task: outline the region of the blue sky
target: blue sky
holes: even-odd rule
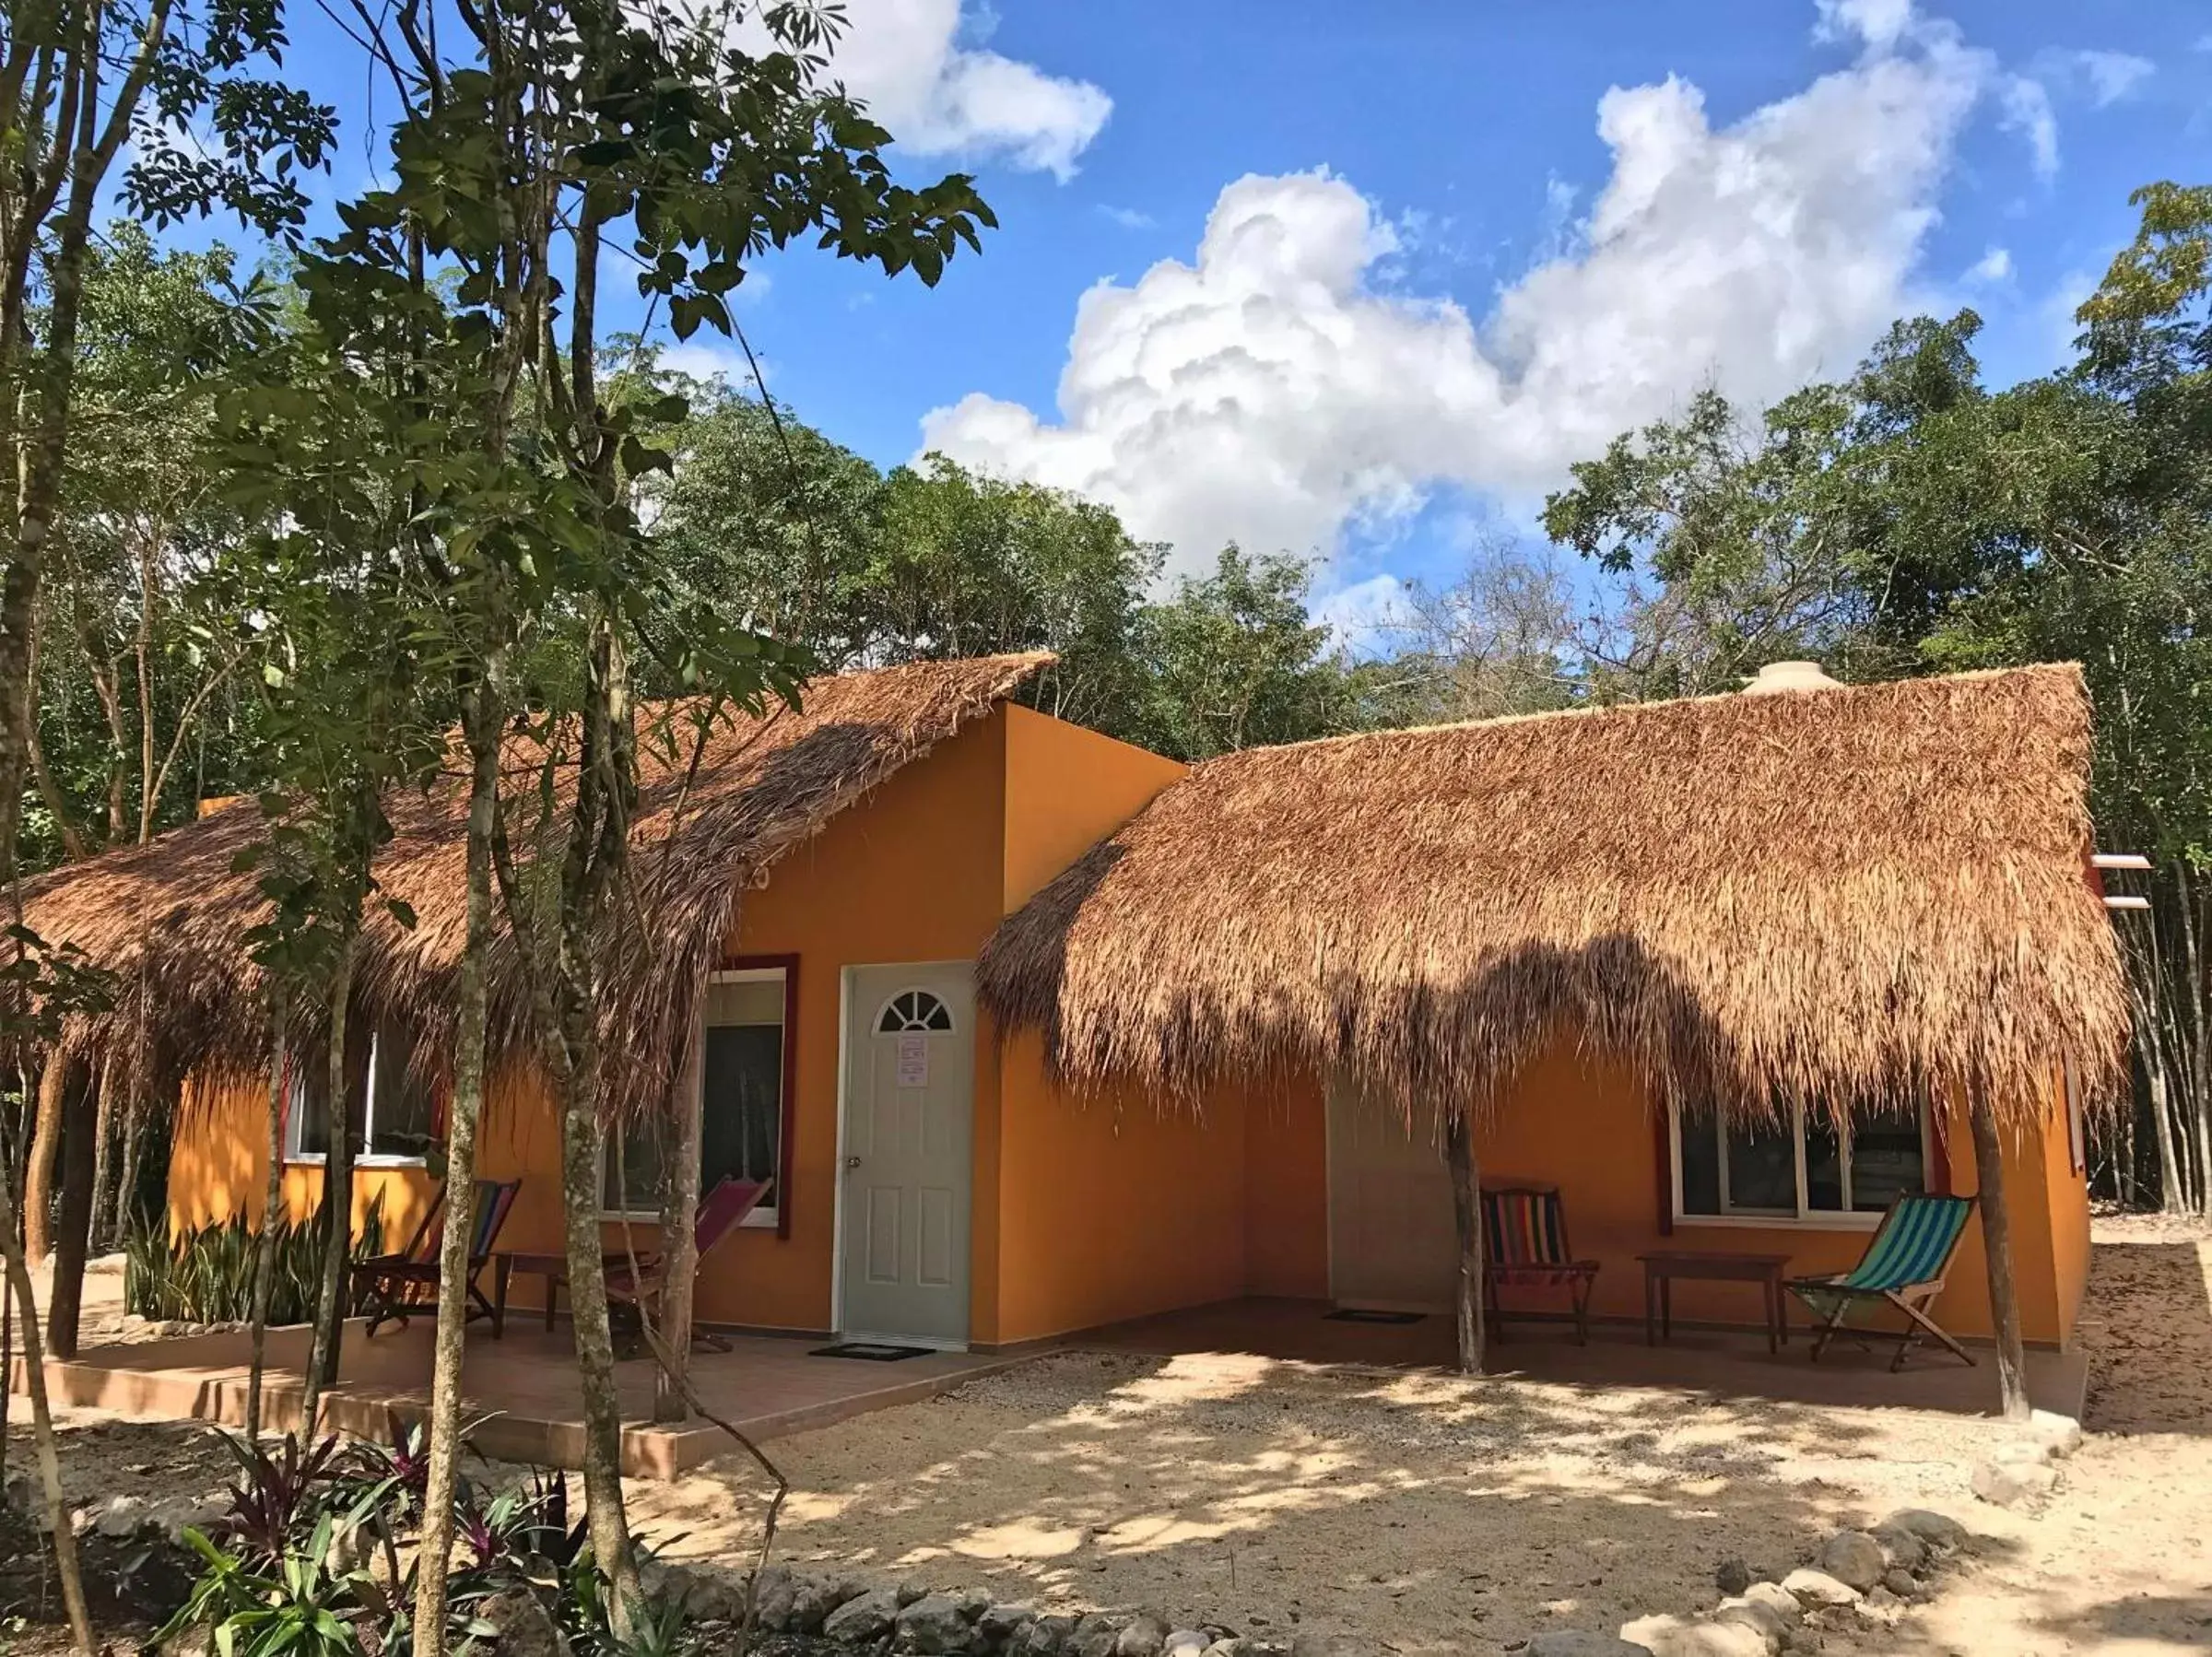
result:
[[[1524,526],[1571,461],[1711,382],[1753,405],[1850,365],[1895,315],[1971,303],[1986,317],[1985,363],[1998,381],[2046,370],[2064,357],[2072,307],[2132,231],[2128,190],[2160,176],[2202,181],[2212,112],[2212,11],[2199,0],[846,0],[852,28],[835,66],[902,140],[894,157],[911,177],[972,169],[1003,224],[934,291],[803,253],[770,260],[747,286],[740,315],[779,395],[831,435],[887,465],[935,443],[971,463],[1106,498],[1140,534],[1175,542],[1174,568],[1204,568],[1225,537],[1317,558],[1324,592],[1347,618],[1387,602],[1398,579],[1449,579],[1475,523]],[[362,78],[304,22],[295,66],[324,67],[350,132],[333,188],[364,175]],[[700,344],[680,360],[711,370],[734,359]]]

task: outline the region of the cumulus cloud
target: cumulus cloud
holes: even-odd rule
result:
[[[2092,102],[2100,108],[2130,98],[2156,71],[2156,65],[2148,59],[2123,52],[2104,50],[2087,50],[2071,54],[2074,66],[2087,85]]]
[[[1226,539],[1263,550],[1334,551],[1347,531],[1388,532],[1443,485],[1525,501],[1625,428],[1669,414],[1708,382],[1752,404],[1774,398],[1813,375],[1841,371],[1901,311],[1961,123],[1995,73],[1988,58],[1892,0],[1830,0],[1820,25],[1859,41],[1856,62],[1727,126],[1710,121],[1700,89],[1680,79],[1606,92],[1596,113],[1613,170],[1563,245],[1504,291],[1480,323],[1452,299],[1414,297],[1381,277],[1401,239],[1385,215],[1348,182],[1327,171],[1241,178],[1220,192],[1193,260],[1162,260],[1132,284],[1101,281],[1080,299],[1053,418],[978,394],[924,417],[924,441],[972,464],[1081,491],[1114,503],[1137,535],[1175,542],[1178,569],[1202,568]]]
[[[1970,284],[1985,286],[2001,284],[2010,279],[2014,272],[2014,263],[2008,249],[2002,246],[1992,246],[1967,270],[1965,279]]]
[[[2029,145],[2038,176],[2047,180],[2056,173],[2059,163],[2058,132],[2056,118],[2049,90],[2041,81],[2027,76],[2007,76],[1999,89],[2002,125],[2023,137]]]
[[[1111,113],[1112,100],[1102,89],[1088,82],[1055,76],[961,40],[961,0],[846,0],[847,28],[835,45],[830,71],[895,135],[902,150],[917,154],[994,159],[1067,180],[1083,150],[1096,138]]]

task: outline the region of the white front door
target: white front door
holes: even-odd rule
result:
[[[1327,1090],[1327,1137],[1331,1297],[1348,1306],[1426,1311],[1449,1310],[1455,1302],[1459,1254],[1449,1172],[1433,1111],[1418,1112],[1409,1124],[1394,1101],[1367,1096],[1347,1083],[1336,1080]]]
[[[845,1038],[840,1257],[840,1334],[850,1337],[964,1347],[970,1329],[970,1231],[974,1034],[971,967],[966,963],[850,968],[845,974]]]

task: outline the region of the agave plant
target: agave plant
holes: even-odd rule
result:
[[[251,1317],[259,1235],[238,1215],[228,1220],[185,1230],[170,1239],[158,1225],[135,1229],[125,1240],[125,1309],[146,1319],[201,1322],[243,1322]],[[277,1221],[269,1322],[274,1324],[297,1323],[311,1318],[319,1297],[325,1222],[319,1210],[303,1224]],[[370,1205],[352,1252],[357,1261],[382,1252],[382,1194]]]

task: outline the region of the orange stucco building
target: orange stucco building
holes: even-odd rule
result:
[[[1307,1075],[1256,1075],[1174,1108],[1125,1087],[1073,1098],[1049,1081],[1039,1034],[996,1030],[970,989],[970,965],[1003,920],[1184,774],[1180,765],[1004,700],[830,819],[746,893],[723,955],[733,1029],[750,1031],[745,1052],[771,1053],[781,1111],[756,1122],[774,1185],[772,1203],[701,1262],[696,1315],[713,1325],[1011,1346],[1151,1313],[1253,1294],[1418,1309],[1447,1306],[1456,1262],[1442,1163],[1422,1134]],[[1797,1216],[1694,1213],[1697,1148],[1630,1071],[1581,1056],[1568,1033],[1488,1115],[1477,1144],[1485,1175],[1559,1185],[1577,1252],[1601,1261],[1594,1310],[1601,1316],[1642,1316],[1639,1252],[1660,1246],[1772,1251],[1804,1272],[1848,1268],[1864,1248],[1877,1212],[1820,1209],[1801,1170]],[[2069,1340],[2087,1272],[2088,1200],[2077,1115],[2056,1066],[2041,1131],[2011,1137],[2015,1263],[2026,1337],[2053,1345]],[[257,1087],[189,1085],[171,1157],[171,1221],[177,1229],[257,1210],[265,1179],[265,1106]],[[495,1076],[478,1150],[481,1176],[522,1180],[502,1249],[559,1249],[559,1124],[530,1073],[511,1064]],[[1880,1153],[1931,1190],[1973,1191],[1973,1158],[1955,1100],[1922,1109],[1917,1158],[1907,1133],[1892,1134]],[[413,1232],[433,1189],[420,1160],[371,1153],[357,1175],[357,1216],[379,1204],[391,1247]],[[1936,1315],[1970,1337],[1991,1328],[1978,1235],[1970,1233]],[[1685,1285],[1677,1314],[1749,1325],[1759,1310],[1738,1285]],[[295,1216],[320,1202],[321,1160],[294,1135],[283,1187]],[[609,1190],[607,1242],[653,1246],[653,1226]],[[535,1304],[536,1284],[518,1279],[516,1304]]]

